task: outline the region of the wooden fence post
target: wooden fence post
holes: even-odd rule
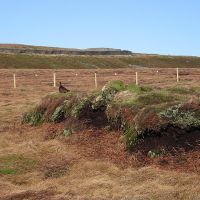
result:
[[[136,85],[138,85],[138,73],[136,71]]]
[[[97,74],[95,72],[95,88],[97,89],[98,86],[97,81]]]
[[[179,68],[176,69],[177,78],[177,82],[179,82]]]
[[[16,76],[14,72],[13,77],[13,84],[15,90],[16,87]]]
[[[54,71],[53,76],[53,81],[54,85],[52,86],[56,87],[56,73]]]

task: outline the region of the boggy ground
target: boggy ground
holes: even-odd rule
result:
[[[17,91],[1,89],[0,149],[0,199],[107,199],[193,199],[200,199],[199,153],[198,149],[187,152],[176,151],[173,155],[152,159],[145,156],[140,152],[130,153],[126,150],[121,138],[121,133],[115,131],[109,132],[104,128],[96,129],[92,127],[88,130],[81,131],[66,138],[60,133],[65,125],[61,123],[56,125],[46,124],[36,127],[32,127],[20,124],[21,113],[34,106],[46,94],[55,90],[50,87],[42,87],[35,89],[33,86],[28,88],[24,87],[18,88]]]

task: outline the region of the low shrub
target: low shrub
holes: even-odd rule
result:
[[[44,121],[44,110],[41,110],[36,108],[34,109],[33,109],[29,112],[25,113],[22,118],[22,123],[29,123],[29,124],[34,126],[41,125]]]
[[[183,129],[185,128],[200,127],[200,120],[198,115],[197,117],[197,113],[189,111],[183,111],[182,108],[185,105],[179,104],[177,105],[176,105],[167,109],[166,111],[160,113],[160,115],[165,117],[170,121],[168,122],[178,127]]]
[[[91,108],[91,102],[89,98],[87,97],[86,97],[82,99],[78,102],[77,103],[77,104],[73,106],[72,112],[72,116],[79,119],[87,114],[87,113]]]
[[[166,155],[166,151],[163,149],[155,149],[148,151],[147,156],[151,158],[154,158]]]
[[[132,126],[130,126],[126,125],[124,133],[125,143],[126,143],[126,147],[128,150],[132,150],[132,149],[138,142],[138,133],[134,127]]]
[[[64,105],[60,105],[62,106],[57,107],[51,117],[51,121],[55,122],[59,122],[63,121],[63,120],[65,117],[65,111],[64,107],[65,109]]]
[[[65,130],[67,129],[64,129],[63,134],[65,137],[72,135],[72,130],[71,129]]]

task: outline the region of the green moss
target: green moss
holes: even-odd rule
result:
[[[141,95],[137,98],[137,102],[140,104],[147,105],[159,104],[163,103],[176,101],[178,98],[173,95],[170,94],[164,91],[159,92],[157,91],[153,92],[151,92],[147,94]]]
[[[138,110],[142,108],[142,105],[139,105],[138,101],[137,103],[137,98],[135,97],[131,98],[127,98],[126,100],[126,98],[120,101],[114,102],[116,105],[123,107],[129,107],[133,109],[134,110]]]
[[[17,171],[15,169],[11,169],[7,168],[5,169],[0,169],[0,174],[3,175],[10,175],[17,174]]]
[[[117,90],[118,91],[123,91],[125,88],[125,83],[124,85],[123,81],[119,80],[113,80],[115,81],[110,81],[107,86],[109,89],[109,87]]]
[[[135,110],[138,110],[144,107],[145,106],[150,106],[148,105],[155,106],[155,110],[157,107],[162,110],[162,107],[166,107],[174,102],[182,101],[181,100],[181,98],[171,94],[168,92],[163,90],[161,91],[152,91],[151,89],[147,89],[147,92],[144,92],[141,88],[136,86],[131,92],[127,90],[121,92],[116,94],[114,99],[115,100],[111,102],[111,104],[115,104],[119,106],[126,106],[131,107]]]
[[[131,92],[139,94],[152,91],[153,89],[151,87],[143,86],[136,85],[132,83],[133,84],[129,84],[126,86],[126,90],[130,91]]]
[[[179,94],[187,94],[185,95],[190,94],[191,94],[195,93],[195,89],[193,88],[188,88],[177,86],[178,87],[169,88],[168,91],[172,93]]]
[[[111,104],[115,104],[119,106],[126,106],[124,105],[131,106],[135,102],[138,96],[136,93],[131,92],[127,90],[119,92],[114,96],[114,97],[113,101],[109,103]]]
[[[145,107],[150,105],[156,109],[154,110],[162,110],[165,108],[169,107],[169,105],[173,105],[176,101],[176,103],[180,101],[179,98],[167,92],[163,91],[155,91],[144,93],[138,94],[132,93],[134,94],[129,93],[129,94],[124,91],[120,93],[119,93],[115,96],[114,101],[111,102],[111,104],[115,104],[122,107],[126,106],[131,108],[136,112]]]
[[[73,96],[77,94],[74,92],[60,93],[56,92],[54,93],[49,94],[46,96],[54,99],[58,99],[63,97],[67,99],[67,98],[71,98]]]

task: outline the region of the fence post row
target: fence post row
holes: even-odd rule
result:
[[[54,85],[52,86],[56,87],[56,73],[53,73],[53,81]]]
[[[179,76],[179,68],[176,68],[176,81],[178,82],[180,81]],[[97,73],[95,73],[94,75],[95,81],[94,79],[95,83],[95,89],[99,88],[98,87],[97,77]],[[13,77],[13,86],[15,90],[16,87],[16,75],[14,72]],[[56,87],[56,74],[54,71],[53,76],[53,87]],[[135,84],[138,85],[138,72],[135,72]],[[117,75],[116,72],[115,75]],[[158,70],[157,73],[158,75]],[[78,75],[77,73],[76,76]]]

